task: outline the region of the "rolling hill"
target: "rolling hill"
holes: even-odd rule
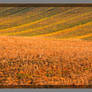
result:
[[[49,88],[49,84],[54,89],[56,85],[62,88],[62,86],[66,86],[74,88],[83,87],[92,88],[92,40],[92,27],[92,7],[0,7],[0,82],[1,88],[3,87],[5,88],[9,86],[11,89],[12,87],[17,88],[29,86],[29,88],[32,88],[32,85],[38,88],[36,85],[40,85],[44,87]]]
[[[92,40],[92,7],[0,7],[0,36],[38,36],[53,37],[63,39],[88,39]]]

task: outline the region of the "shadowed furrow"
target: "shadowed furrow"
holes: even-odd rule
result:
[[[91,24],[90,23],[90,27],[87,25],[86,24],[90,22],[91,23],[92,19],[92,8],[90,7],[8,7],[2,7],[4,8],[0,8],[0,18],[1,16],[0,23],[0,35],[15,36],[43,36],[48,37],[46,36],[53,37],[62,39],[77,38],[82,39],[86,37],[82,35],[87,35],[91,33]],[[88,31],[88,28],[90,28],[90,29]],[[83,27],[79,27],[82,26],[83,24]],[[72,31],[67,31],[70,30]],[[76,30],[75,28],[76,26]]]

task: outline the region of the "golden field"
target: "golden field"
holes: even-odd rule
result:
[[[29,85],[31,88],[31,85],[73,85],[74,87],[77,85],[83,86],[88,85],[92,85],[92,32],[92,7],[0,7],[0,82],[1,88],[3,84],[4,86],[9,85]]]
[[[40,37],[2,37],[4,36],[0,37],[0,79],[0,85],[91,85],[92,83],[92,42],[77,40],[63,40],[51,39]]]

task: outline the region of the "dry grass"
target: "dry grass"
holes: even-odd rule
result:
[[[40,37],[0,37],[0,85],[42,85],[92,85],[92,42],[85,41],[79,40],[61,40],[51,39]]]

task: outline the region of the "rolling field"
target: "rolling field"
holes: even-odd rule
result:
[[[0,79],[0,85],[92,85],[92,42],[83,41],[79,40],[59,40],[55,39],[51,40],[47,38],[39,37],[16,37],[8,37],[4,36],[6,37],[0,37]]]
[[[86,85],[92,85],[92,32],[92,7],[0,7],[0,85],[73,85],[74,87],[77,85],[83,86]]]
[[[77,39],[91,40],[92,34],[92,29],[91,31],[92,25],[92,7],[1,7],[0,10],[0,35],[7,36],[41,36],[63,39],[68,39],[72,38]]]

